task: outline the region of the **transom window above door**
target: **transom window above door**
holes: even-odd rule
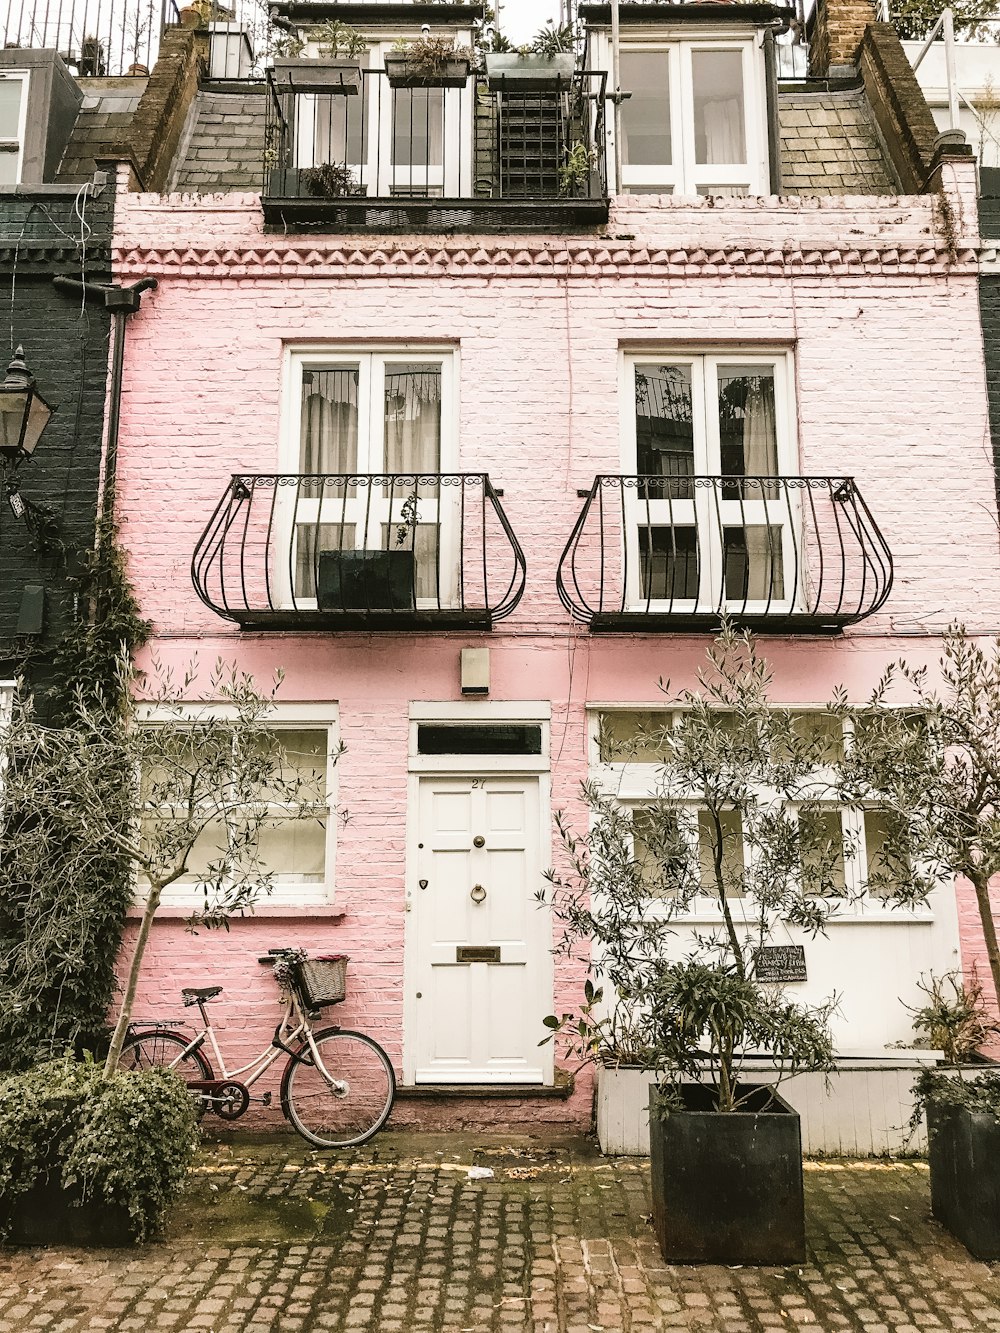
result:
[[[624,192],[724,196],[766,193],[769,181],[763,59],[752,39],[719,43],[688,41],[634,44],[623,47],[620,60],[622,88],[630,94],[621,107],[622,188]]]
[[[796,470],[788,393],[789,371],[785,355],[744,355],[732,353],[627,358],[627,381],[630,406],[627,447],[637,480],[627,494],[633,517],[626,534],[633,585],[629,592],[633,604],[668,603],[694,609],[730,605],[772,607],[789,605],[794,595],[795,573],[794,508],[779,478]]]

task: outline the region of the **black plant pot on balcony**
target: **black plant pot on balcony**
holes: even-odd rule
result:
[[[415,563],[413,550],[336,550],[320,552],[318,561],[317,602],[320,611],[331,613],[346,611],[406,611],[415,609]]]
[[[802,1262],[805,1257],[803,1178],[799,1114],[771,1088],[761,1086],[736,1112],[717,1112],[713,1088],[695,1083],[680,1087],[684,1110],[663,1112],[661,1096],[654,1090],[650,1103],[650,1138],[654,1226],[662,1253],[667,1263],[710,1263],[772,1265]]]
[[[963,1243],[974,1257],[987,1261],[1000,1259],[1000,1119],[993,1114],[952,1105],[937,1105],[929,1101],[926,1106],[932,1212],[935,1218]]]

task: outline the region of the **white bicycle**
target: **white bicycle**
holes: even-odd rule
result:
[[[288,1056],[280,1086],[281,1111],[300,1135],[320,1148],[345,1148],[365,1143],[381,1129],[390,1115],[395,1095],[395,1076],[390,1060],[381,1046],[367,1035],[333,1026],[315,1030],[312,1023],[322,1009],[345,999],[347,958],[341,955],[308,959],[301,950],[274,949],[257,961],[273,967],[286,1007],[269,1046],[243,1066],[229,1070],[205,1005],[223,992],[221,985],[181,990],[184,1006],[198,1006],[204,1026],[193,1036],[172,1024],[134,1024],[125,1042],[120,1063],[123,1069],[170,1068],[180,1073],[205,1112],[211,1112],[228,1121],[239,1119],[254,1101],[270,1106],[271,1093],[251,1099],[250,1089],[282,1055]],[[208,1043],[221,1073],[217,1074],[204,1049]]]

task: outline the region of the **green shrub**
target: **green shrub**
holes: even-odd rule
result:
[[[54,1182],[75,1199],[125,1207],[138,1241],[160,1230],[166,1211],[179,1192],[197,1145],[197,1119],[194,1103],[182,1080],[171,1071],[156,1069],[105,1076],[100,1066],[66,1057],[0,1080],[0,1239],[7,1230],[17,1199],[37,1183]]]

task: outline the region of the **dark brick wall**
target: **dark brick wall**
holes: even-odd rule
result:
[[[984,347],[996,494],[999,516],[1000,512],[1000,275],[981,277],[979,286],[980,306]]]
[[[11,345],[23,344],[27,361],[43,394],[57,409],[31,461],[18,470],[19,493],[37,510],[33,528],[14,516],[4,495],[0,493],[0,678],[18,674],[26,667],[34,683],[44,683],[46,662],[75,613],[67,581],[78,571],[80,555],[92,547],[96,519],[108,362],[110,318],[103,308],[55,290],[51,278],[57,274],[99,282],[110,282],[110,244],[114,205],[114,189],[109,182],[99,196],[85,200],[82,223],[74,209],[75,189],[0,192],[0,374],[6,371]],[[15,633],[25,587],[36,583],[45,586],[45,621],[42,636],[20,637]]]

